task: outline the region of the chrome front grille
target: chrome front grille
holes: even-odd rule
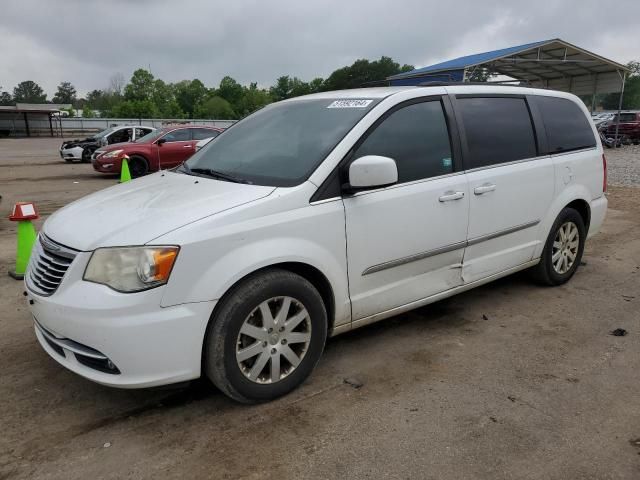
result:
[[[44,235],[40,234],[32,252],[27,279],[27,286],[37,294],[44,296],[50,296],[55,292],[62,280],[67,270],[78,252],[55,242]]]

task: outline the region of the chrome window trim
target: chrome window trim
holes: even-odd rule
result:
[[[311,207],[312,206],[319,205],[326,203],[333,202],[337,201],[342,200],[342,197],[333,197],[325,199],[324,199],[312,202],[310,202]]]
[[[397,188],[401,188],[406,186],[410,186],[427,182],[434,181],[454,176],[463,175],[466,171],[459,171],[457,172],[453,172],[437,176],[414,180],[409,182],[399,183],[384,187],[368,190],[361,191],[349,196],[348,198],[366,195],[383,191],[391,190]]]
[[[506,235],[536,226],[540,223],[540,220],[533,221],[518,225],[463,241],[455,243],[434,249],[381,263],[369,267],[364,270],[361,275],[363,276],[417,261],[433,256],[453,251],[471,246]]]
[[[551,156],[549,155],[543,155],[541,156],[537,156],[535,157],[518,160],[507,162],[488,165],[467,170],[465,170],[465,173],[472,173],[478,171],[480,171],[507,166],[536,161],[548,158]]]
[[[553,158],[557,157],[576,153],[585,152],[598,149],[597,145],[596,147],[587,147],[579,149],[564,152],[545,154],[547,155],[540,155],[535,157],[524,159],[501,163],[498,163],[466,170],[463,172],[467,173],[471,173],[484,170],[523,163],[535,161],[547,158]]]
[[[598,150],[598,146],[597,145],[593,147],[586,147],[578,149],[561,152],[555,153],[550,154],[551,158],[561,156],[590,151],[593,150],[597,151]]]

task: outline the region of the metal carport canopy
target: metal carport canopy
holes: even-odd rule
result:
[[[551,39],[493,51],[466,56],[389,77],[387,79],[391,85],[416,85],[427,81],[438,80],[448,77],[452,80],[463,81],[468,80],[475,69],[487,69],[492,73],[507,76],[517,80],[525,81],[532,86],[561,90],[583,96],[610,93],[623,92],[625,78],[628,67],[578,47],[560,39]]]

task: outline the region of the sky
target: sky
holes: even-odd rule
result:
[[[221,78],[228,74],[244,85],[254,81],[267,88],[281,75],[296,76],[304,80],[327,76],[334,70],[363,57],[372,60],[386,54],[399,63],[420,67],[464,55],[553,38],[559,38],[621,63],[640,59],[640,0],[617,0],[612,10],[605,2],[588,0],[499,0],[494,1],[374,0],[151,0],[2,0],[0,11],[0,87],[11,92],[19,81],[33,80],[42,86],[51,99],[60,81],[70,81],[82,96],[91,90],[105,88],[114,74],[121,73],[128,80],[135,68],[150,68],[154,76],[169,82],[198,78],[210,87],[218,85]]]

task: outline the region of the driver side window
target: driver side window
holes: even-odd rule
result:
[[[442,103],[437,100],[411,104],[400,108],[392,113],[379,124],[366,138],[353,155],[353,159],[368,155],[377,155],[393,158],[396,162],[398,170],[398,184],[442,175],[453,172],[453,164],[450,140]]]

